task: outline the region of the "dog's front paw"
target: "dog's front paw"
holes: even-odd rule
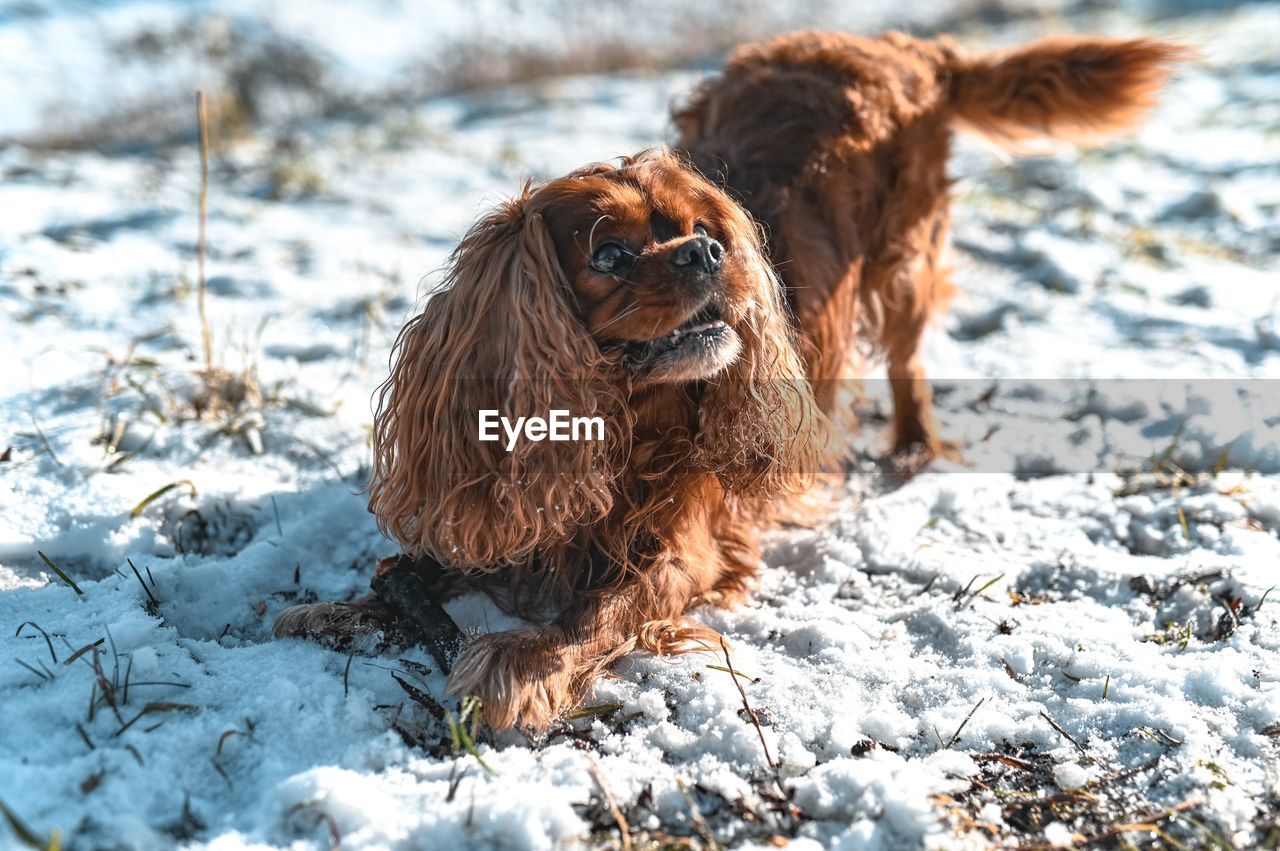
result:
[[[474,695],[482,701],[485,721],[496,731],[516,726],[532,732],[544,732],[556,717],[575,702],[571,650],[560,629],[548,627],[523,629],[485,635],[469,646],[458,659],[448,679],[447,690],[458,695]]]
[[[915,475],[923,470],[936,460],[945,460],[962,466],[966,466],[961,443],[950,440],[932,437],[916,441],[901,441],[896,443],[889,459],[891,470],[904,479]]]
[[[294,637],[315,640],[327,646],[344,651],[369,639],[384,636],[393,621],[393,614],[385,604],[371,596],[348,603],[318,603],[295,605],[279,613],[273,625],[273,633],[276,638]]]

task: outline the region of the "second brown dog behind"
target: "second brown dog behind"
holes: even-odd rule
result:
[[[943,255],[949,221],[949,181],[946,170],[953,126],[973,130],[1009,148],[1037,135],[1088,144],[1130,127],[1148,110],[1175,62],[1190,56],[1186,48],[1159,40],[1064,37],[1040,40],[1011,53],[965,56],[948,39],[926,41],[895,32],[871,39],[833,32],[804,32],[738,48],[721,75],[704,82],[675,116],[677,147],[705,174],[728,190],[768,230],[771,259],[786,284],[790,306],[800,328],[802,353],[820,406],[835,419],[840,381],[861,376],[861,354],[868,350],[886,359],[894,403],[893,449],[898,461],[913,469],[951,448],[936,434],[921,352],[922,335],[930,319],[944,309],[953,291]]]

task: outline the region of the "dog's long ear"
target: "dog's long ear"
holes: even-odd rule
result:
[[[374,463],[369,504],[381,528],[412,554],[427,553],[452,566],[481,571],[527,560],[534,551],[566,542],[578,526],[600,520],[611,508],[611,484],[629,432],[624,407],[606,376],[607,362],[578,319],[570,290],[542,216],[525,211],[531,194],[526,192],[475,225],[455,251],[441,291],[401,332],[394,348],[392,374],[380,389],[373,436]],[[576,417],[602,417],[604,440],[534,441],[519,436],[510,452],[502,426],[496,426],[498,441],[480,441],[479,411],[495,411],[514,422],[517,417],[546,417],[555,409]]]
[[[748,497],[768,497],[802,488],[816,471],[827,437],[827,421],[816,405],[782,297],[783,287],[764,255],[758,230],[745,212],[736,207],[729,225],[731,253],[753,285],[753,294],[744,316],[731,318],[743,344],[741,355],[724,373],[709,381],[703,400],[697,450],[701,461],[712,469],[730,492]]]

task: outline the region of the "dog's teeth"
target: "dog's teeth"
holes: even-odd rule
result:
[[[703,331],[715,329],[720,327],[724,327],[725,323],[721,320],[715,320],[699,324],[687,329],[683,333],[699,333]]]

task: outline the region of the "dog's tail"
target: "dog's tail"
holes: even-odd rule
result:
[[[1047,137],[1087,145],[1132,127],[1154,104],[1157,94],[1177,63],[1194,57],[1194,51],[1176,43],[1146,38],[1122,39],[1071,36],[1041,39],[1012,52],[966,56],[948,45],[943,46],[950,78],[949,100],[958,125],[978,133],[1007,148],[1016,148],[1028,139]]]

